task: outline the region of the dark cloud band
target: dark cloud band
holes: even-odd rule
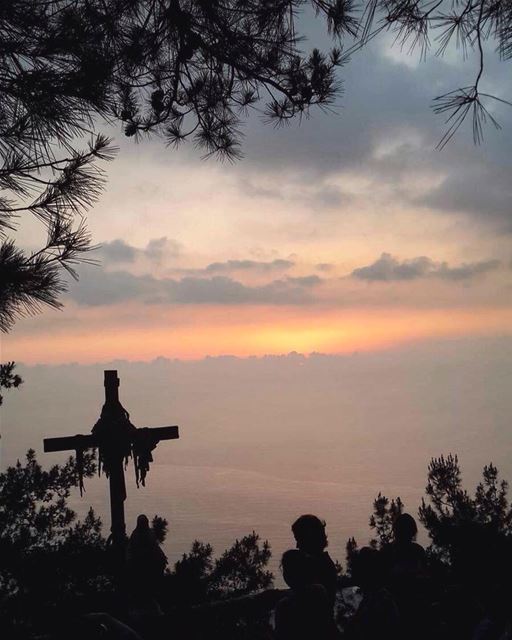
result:
[[[421,256],[401,261],[388,253],[382,253],[379,259],[369,265],[355,269],[351,274],[354,278],[371,282],[402,281],[413,280],[421,278],[433,277],[445,280],[467,280],[477,276],[497,269],[501,264],[499,260],[489,260],[462,264],[451,268],[446,262],[436,263],[429,257]]]

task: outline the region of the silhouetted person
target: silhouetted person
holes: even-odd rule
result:
[[[328,544],[327,536],[325,530],[327,524],[316,516],[310,514],[306,514],[299,517],[292,525],[292,530],[296,543],[298,549],[311,556],[314,563],[315,582],[324,586],[326,591],[331,608],[333,608],[335,603],[338,577],[336,567],[328,552],[325,550]]]
[[[332,611],[326,590],[321,584],[315,584],[316,570],[314,558],[300,550],[288,550],[283,554],[281,565],[284,579],[291,590],[290,594],[278,602],[275,615],[276,635],[277,640],[333,640],[340,637],[332,616]]]
[[[127,567],[132,589],[138,594],[149,598],[158,591],[167,563],[167,559],[158,542],[150,526],[146,515],[142,514],[137,517],[137,524],[129,539],[127,550]]]
[[[425,572],[426,568],[426,555],[423,547],[415,542],[418,530],[415,520],[410,514],[404,513],[398,516],[393,525],[393,543],[386,550],[390,557],[392,577],[398,580],[402,579],[406,580],[422,576]]]
[[[347,637],[351,640],[376,640],[382,638],[388,640],[394,640],[402,637],[400,615],[392,594],[385,588],[385,559],[381,552],[369,547],[363,547],[354,556],[352,563],[352,577],[355,584],[360,588],[363,598],[347,629]]]
[[[386,563],[387,583],[397,603],[405,633],[413,633],[419,638],[428,636],[428,624],[423,624],[418,627],[418,619],[422,618],[428,621],[430,617],[428,610],[427,579],[427,560],[425,551],[422,546],[415,542],[418,530],[415,519],[409,514],[403,513],[396,518],[393,524],[393,542],[382,549],[382,553]]]

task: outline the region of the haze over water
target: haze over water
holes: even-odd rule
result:
[[[159,514],[170,521],[166,551],[172,564],[188,549],[195,538],[213,544],[217,555],[241,536],[254,530],[273,545],[272,568],[276,574],[280,553],[293,545],[289,524],[301,513],[312,512],[327,520],[331,555],[344,562],[346,538],[353,535],[364,544],[371,534],[367,524],[372,502],[380,490],[389,497],[401,496],[408,511],[415,513],[424,492],[428,459],[451,452],[459,454],[466,488],[473,491],[483,465],[493,460],[505,479],[512,479],[510,420],[512,413],[512,339],[506,338],[431,341],[378,352],[335,356],[293,354],[260,358],[212,358],[186,362],[161,358],[147,363],[122,361],[89,365],[19,366],[26,384],[6,396],[2,426],[2,468],[12,463],[30,447],[35,448],[42,463],[63,462],[67,454],[41,454],[43,437],[87,433],[98,418],[103,400],[103,368],[117,368],[121,379],[120,398],[136,426],[180,425],[180,440],[158,444],[145,488],[135,489],[132,465],[127,468],[128,487],[127,514],[129,532],[138,513]],[[82,515],[91,504],[104,518],[106,531],[109,525],[107,483],[104,477],[86,481],[85,497],[73,496],[72,504]]]

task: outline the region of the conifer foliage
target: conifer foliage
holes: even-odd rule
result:
[[[428,468],[428,482],[426,488],[427,499],[423,499],[419,511],[420,520],[428,532],[432,543],[432,552],[444,559],[448,559],[454,547],[459,546],[461,537],[475,539],[484,533],[491,536],[497,540],[512,533],[512,507],[508,499],[508,482],[500,479],[497,468],[491,463],[483,468],[482,479],[477,486],[473,497],[463,488],[460,465],[457,456],[451,455],[432,458]]]
[[[34,451],[29,449],[24,463],[19,462],[0,474],[0,621],[8,637],[16,629],[26,629],[39,618],[39,624],[47,616],[51,618],[56,607],[76,598],[77,594],[94,593],[105,580],[105,572],[101,570],[106,541],[101,534],[101,522],[91,508],[83,520],[78,520],[76,514],[69,506],[68,499],[78,481],[74,461],[70,458],[65,465],[56,465],[45,471],[37,461]],[[93,459],[87,454],[84,458],[84,472],[88,477],[96,471]]]
[[[512,507],[508,494],[509,486],[507,481],[500,479],[497,467],[491,463],[484,466],[481,479],[472,495],[463,487],[462,474],[458,457],[452,454],[431,459],[427,472],[426,497],[422,499],[418,512],[419,519],[430,539],[429,553],[432,559],[436,559],[448,565],[453,563],[454,556],[467,541],[471,540],[481,554],[487,538],[492,539],[492,546],[496,546],[512,535]],[[404,510],[405,506],[400,497],[390,500],[380,492],[374,502],[369,524],[375,535],[370,541],[370,545],[378,550],[393,542],[393,522]],[[350,538],[346,546],[348,566],[359,546],[354,538]]]
[[[0,9],[0,330],[8,331],[20,315],[37,312],[42,306],[61,307],[60,299],[67,286],[66,272],[75,278],[77,262],[88,260],[92,242],[84,221],[84,214],[96,200],[104,185],[103,163],[112,159],[116,151],[110,140],[97,129],[120,122],[127,137],[155,134],[173,146],[189,138],[206,153],[234,159],[240,154],[239,126],[249,106],[261,101],[266,119],[282,121],[307,113],[312,105],[331,105],[337,89],[333,71],[340,62],[340,52],[300,54],[295,29],[295,9],[302,3],[277,1],[125,0],[5,0]],[[47,235],[26,250],[15,239],[15,231],[29,220],[31,238]],[[332,12],[331,3],[311,1],[318,11],[326,15],[330,26],[336,30],[344,18]]]
[[[23,381],[20,375],[14,372],[15,367],[15,363],[11,361],[0,365],[0,390],[3,389],[18,388],[23,382]],[[0,392],[0,406],[3,401],[3,397]]]

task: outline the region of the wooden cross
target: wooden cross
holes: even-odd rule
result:
[[[124,502],[126,498],[126,489],[124,473],[124,463],[127,456],[133,454],[137,472],[137,478],[144,484],[145,473],[152,458],[151,451],[159,441],[179,438],[178,427],[172,426],[149,428],[135,428],[129,421],[129,415],[120,403],[118,394],[119,380],[116,370],[104,370],[105,403],[102,409],[101,417],[94,427],[90,435],[79,435],[44,439],[44,452],[75,450],[78,457],[85,449],[98,448],[100,456],[100,465],[103,458],[103,466],[109,478],[111,515],[111,538],[113,546],[119,551],[124,549],[126,538],[126,528],[124,510]]]

